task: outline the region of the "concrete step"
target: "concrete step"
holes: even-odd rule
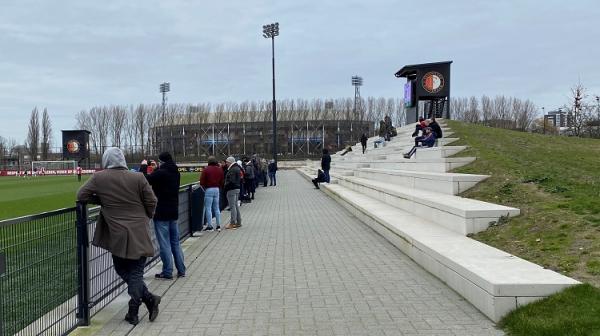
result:
[[[335,199],[354,215],[388,240],[425,269],[452,288],[493,321],[497,322],[509,312],[520,306],[543,298],[579,283],[575,280],[564,276],[512,255],[446,229],[382,202],[339,185],[323,185],[322,190]]]
[[[442,147],[418,148],[416,154],[412,157],[429,159],[432,158],[442,158],[449,157],[458,153],[467,148],[467,146],[444,146]],[[351,155],[348,154],[339,158],[344,161],[353,159],[350,158],[362,158],[367,161],[372,160],[400,160],[404,159],[403,155],[404,151],[396,151],[385,153],[375,151],[373,152],[367,152],[363,155],[362,152]],[[407,153],[413,146],[408,146],[404,148]]]
[[[378,160],[370,160],[355,158],[342,161],[332,161],[332,168],[337,167],[349,169],[356,168],[371,168],[414,171],[433,172],[447,172],[475,161],[475,157],[442,158],[425,159],[412,157],[412,159]]]
[[[339,184],[347,188],[368,196],[439,225],[449,230],[465,235],[486,230],[492,222],[497,222],[501,216],[513,217],[519,215],[520,210],[515,208],[435,192],[410,188],[384,182],[349,176],[336,176]]]
[[[399,185],[405,187],[417,189],[437,192],[450,195],[456,195],[465,191],[471,188],[481,181],[489,177],[488,175],[459,174],[457,173],[434,173],[428,172],[408,171],[384,169],[362,168],[353,172],[353,175],[346,174],[345,176],[354,176],[370,180],[378,181],[387,183],[391,185]]]

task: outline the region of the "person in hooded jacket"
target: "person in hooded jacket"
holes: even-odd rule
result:
[[[162,272],[154,276],[160,279],[173,279],[173,261],[178,272],[176,277],[185,277],[186,269],[184,262],[184,255],[179,240],[180,235],[177,222],[179,211],[179,197],[180,175],[177,166],[169,152],[164,152],[159,155],[160,164],[156,170],[146,176],[148,181],[152,187],[155,195],[158,199],[158,203],[154,217],[154,226],[160,249],[160,256],[162,263]]]
[[[161,297],[150,293],[143,280],[144,270],[147,258],[154,256],[154,248],[151,241],[149,224],[158,203],[150,185],[144,175],[128,170],[123,152],[118,148],[111,147],[105,151],[102,158],[102,166],[104,170],[95,173],[79,190],[77,194],[77,201],[99,203],[101,207],[97,222],[92,244],[109,251],[112,256],[115,271],[128,286],[128,292],[130,296],[129,307],[125,320],[134,325],[139,324],[139,307],[143,302],[148,309],[150,321],[154,321],[158,316]]]
[[[231,213],[230,218],[230,223],[224,228],[229,229],[236,229],[241,227],[241,215],[238,202],[238,198],[242,184],[241,177],[241,168],[236,162],[234,157],[227,157],[226,162],[228,168],[225,177],[224,187]]]

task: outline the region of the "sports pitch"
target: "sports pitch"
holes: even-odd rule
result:
[[[0,177],[0,220],[40,213],[75,206],[75,194],[79,188],[90,176],[83,176],[82,182],[78,182],[76,176],[39,176],[26,178],[18,177]],[[181,185],[198,181],[199,173],[182,173],[181,178]]]

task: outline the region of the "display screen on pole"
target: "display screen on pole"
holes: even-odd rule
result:
[[[410,79],[405,83],[404,88],[404,106],[407,107],[413,107],[414,105],[413,83]]]

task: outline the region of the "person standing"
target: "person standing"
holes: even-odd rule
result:
[[[268,166],[268,171],[270,182],[269,186],[276,186],[276,173],[278,169],[275,160],[271,159]]]
[[[263,187],[267,187],[268,165],[266,159],[262,158],[260,161],[260,165],[261,175],[263,183]]]
[[[366,151],[368,137],[367,137],[366,133],[363,132],[360,139],[361,144],[362,148],[362,153],[365,154],[365,149]]]
[[[248,195],[248,198],[249,196],[251,200],[254,200],[255,196],[255,187],[256,187],[255,183],[256,173],[254,165],[251,160],[245,163],[245,173],[244,177],[245,185]]]
[[[200,185],[205,189],[204,206],[205,219],[206,227],[205,231],[213,231],[212,220],[213,214],[215,218],[216,229],[219,233],[221,231],[220,224],[221,220],[220,215],[220,189],[223,185],[224,181],[224,176],[223,169],[219,166],[217,160],[213,155],[208,158],[208,165],[202,172],[200,178]]]
[[[82,174],[82,168],[79,166],[77,166],[76,171],[78,179],[78,182],[81,182]]]
[[[328,149],[323,149],[322,153],[323,153],[321,160],[321,169],[322,169],[325,176],[325,181],[323,182],[330,183],[330,177],[329,173],[331,164],[331,157],[329,153]]]
[[[158,203],[150,185],[142,174],[128,171],[123,152],[118,148],[113,147],[106,150],[102,158],[102,167],[105,169],[96,173],[78,190],[77,200],[83,202],[89,202],[93,200],[101,205],[92,244],[109,251],[112,255],[114,267],[116,272],[128,286],[128,292],[130,296],[129,309],[124,319],[134,326],[139,323],[139,307],[143,302],[148,309],[150,321],[154,321],[158,315],[161,297],[150,293],[143,280],[144,268],[148,257],[153,257],[154,251],[150,235],[149,224]]]
[[[169,152],[164,152],[159,155],[160,166],[150,174],[145,176],[153,189],[154,193],[158,199],[158,203],[154,217],[154,226],[160,249],[160,256],[162,263],[162,271],[154,276],[159,279],[173,279],[173,261],[178,272],[176,277],[184,277],[186,272],[183,252],[179,240],[180,236],[177,222],[179,211],[179,197],[180,175],[177,166]]]
[[[225,228],[228,229],[236,229],[241,226],[241,215],[238,200],[241,184],[241,169],[236,162],[234,157],[228,157],[226,160],[228,169],[225,176],[224,189],[226,193],[231,215],[230,222]]]

